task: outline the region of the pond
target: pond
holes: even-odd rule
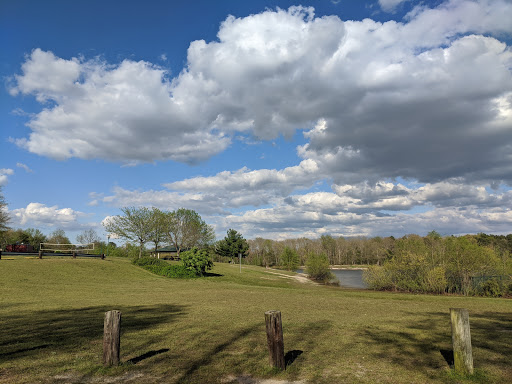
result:
[[[352,288],[366,289],[367,287],[362,278],[363,270],[346,269],[340,270],[342,269],[331,269],[331,271],[336,277],[340,282],[340,286]],[[305,273],[301,268],[296,272],[301,273]]]

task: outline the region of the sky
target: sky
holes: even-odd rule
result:
[[[129,206],[154,206],[164,210],[194,209],[222,238],[231,227],[248,239],[259,237],[274,239],[329,236],[401,236],[412,233],[424,235],[433,230],[445,236],[480,232],[502,234],[512,233],[512,0],[458,0],[416,1],[411,0],[207,1],[4,0],[0,2],[0,164],[0,183],[14,228],[38,228],[47,234],[61,227],[73,242],[79,233],[91,228],[106,237],[102,222]]]

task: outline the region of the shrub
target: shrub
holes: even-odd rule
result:
[[[155,274],[172,278],[192,278],[197,277],[196,273],[187,269],[184,265],[171,265],[164,261],[159,259],[148,257],[141,258],[133,259],[133,264],[141,267]]]
[[[363,280],[367,285],[370,289],[379,290],[391,290],[393,287],[393,285],[390,274],[384,267],[373,265],[374,266],[369,266],[367,270],[363,272]]]
[[[308,257],[306,261],[306,272],[311,279],[321,282],[327,282],[335,277],[331,272],[328,257],[324,254],[317,254],[311,253]]]
[[[194,273],[199,276],[203,276],[207,271],[212,269],[213,265],[212,258],[209,253],[207,249],[199,249],[194,247],[194,248],[188,251],[182,253],[180,256],[183,262],[184,267],[188,270]]]
[[[299,257],[296,251],[295,251],[288,247],[285,247],[282,254],[281,255],[281,261],[282,267],[283,267],[290,271],[295,270],[299,267],[300,262],[299,261]]]
[[[502,290],[500,285],[497,279],[493,278],[488,280],[481,284],[480,285],[479,289],[482,294],[483,295],[489,297],[501,297],[502,295]]]
[[[440,294],[445,292],[447,288],[448,283],[446,277],[446,272],[444,268],[440,266],[431,269],[427,272],[424,281],[424,291],[427,292],[438,293]]]

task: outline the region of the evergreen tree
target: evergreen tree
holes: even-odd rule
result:
[[[238,257],[239,254],[242,254],[242,257],[246,257],[248,255],[249,245],[247,241],[240,233],[233,229],[229,229],[225,238],[217,243],[216,252],[218,255],[233,258]]]

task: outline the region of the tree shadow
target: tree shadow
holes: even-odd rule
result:
[[[224,275],[220,274],[211,272],[205,272],[203,276],[204,277],[221,277]]]
[[[237,341],[246,337],[253,332],[260,328],[260,324],[256,324],[251,326],[244,328],[235,333],[231,338],[224,342],[215,346],[201,358],[188,364],[188,366],[177,383],[183,383],[190,382],[191,376],[195,374],[197,370],[203,366],[207,366],[214,360],[215,356],[227,349],[228,347],[237,342]]]
[[[48,348],[63,351],[75,350],[81,346],[96,340],[100,340],[103,335],[104,313],[113,308],[97,307],[85,307],[69,310],[45,310],[33,312],[16,312],[3,316],[0,322],[1,331],[0,336],[0,348],[3,352],[0,356],[0,361],[8,357],[10,361],[30,355],[39,353],[39,349]],[[122,315],[121,330],[122,334],[148,329],[159,324],[172,322],[185,313],[185,307],[176,305],[156,305],[154,306],[121,306],[114,308],[121,311]]]

